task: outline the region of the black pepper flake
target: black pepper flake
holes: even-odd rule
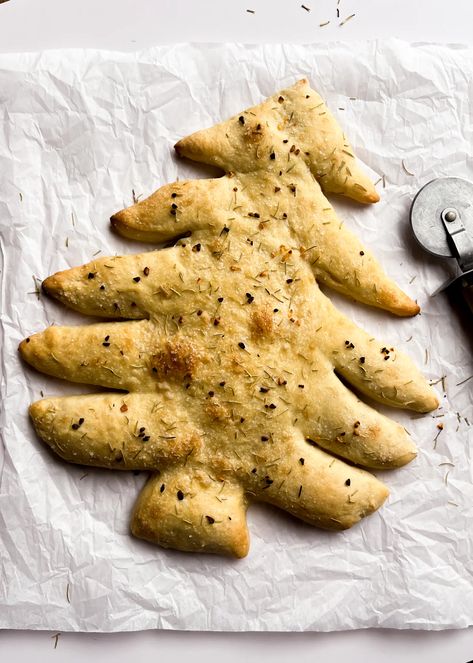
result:
[[[202,314],[202,310],[198,309],[200,310],[197,310],[197,316],[201,316]]]
[[[109,347],[111,345],[110,342],[105,341],[101,344],[105,347]]]
[[[288,278],[287,280],[286,278],[286,283],[289,284],[293,283],[293,279],[292,278]]]
[[[364,251],[361,251],[359,252],[360,256],[364,256]]]
[[[270,159],[273,160],[275,160],[276,156],[274,152],[273,151],[270,155]]]
[[[283,142],[285,144],[289,143],[288,142],[288,139],[284,139]]]
[[[105,285],[102,284],[99,289],[101,290],[105,290]]]
[[[286,219],[287,219],[287,213],[284,212],[282,215],[283,218]]]
[[[219,384],[220,387],[224,387],[226,383],[224,382],[226,381],[221,381]]]
[[[304,466],[305,460],[304,458],[300,458],[299,461],[299,462],[302,466],[303,464]]]
[[[280,96],[279,95],[278,101],[279,103],[283,103],[284,101],[284,97]]]
[[[141,280],[141,277],[137,276],[133,278],[133,281],[137,283]]]
[[[206,518],[207,522],[211,525],[215,523],[215,519],[213,517],[206,515]]]
[[[89,272],[87,277],[90,281],[90,279],[94,279],[95,278],[95,274],[93,272]]]
[[[178,208],[177,204],[173,203],[172,202],[171,209],[176,210]]]
[[[242,116],[241,116],[237,119],[239,119],[239,123],[242,125],[246,124],[245,123],[245,118]]]
[[[261,437],[261,441],[265,442],[269,440],[269,437],[265,435],[264,435],[262,436]]]
[[[298,388],[304,389],[305,385],[303,384],[298,384]]]
[[[226,226],[224,226],[220,234],[220,235],[228,233],[231,230]]]
[[[224,297],[219,297],[218,300],[219,303],[222,303],[224,301]]]
[[[184,495],[182,491],[180,490],[178,490],[177,493],[177,498],[180,502],[181,501],[184,499]]]
[[[29,343],[30,342],[30,338],[28,336],[26,339],[26,343]]]
[[[160,488],[160,492],[163,493],[165,489],[165,484],[163,483]]]
[[[260,218],[260,214],[257,212],[250,212],[249,214],[248,212],[248,216],[254,218]]]
[[[268,388],[264,387],[260,387],[260,392],[262,393],[266,393],[270,390]]]
[[[245,296],[246,296],[247,300],[247,301],[250,305],[254,300],[254,296],[250,293],[247,292]]]
[[[272,403],[270,404],[269,404],[268,408],[270,409],[274,409],[272,410],[276,409],[277,406],[273,403]]]
[[[172,208],[170,210],[170,214],[174,216],[176,216],[176,210]]]
[[[273,311],[275,313],[276,313],[280,310],[278,308],[274,308]]]
[[[197,244],[193,246],[192,251],[195,252],[200,252],[201,248],[201,244],[199,243],[197,243]]]
[[[208,393],[209,397],[213,397],[214,396],[214,392],[213,391],[209,391]]]
[[[281,188],[276,186],[274,189],[274,192],[277,193],[282,190],[281,189]]]
[[[360,425],[360,421],[356,421],[354,424],[354,428],[358,428]]]
[[[218,317],[214,318],[213,324],[214,326],[218,326],[220,324],[221,318],[222,317]]]
[[[152,372],[157,373],[158,371],[159,370],[155,367],[152,367]]]
[[[246,346],[245,345],[243,342],[239,342],[238,344],[239,348],[244,349],[245,349]]]
[[[175,192],[174,191],[171,195],[171,198],[176,198],[178,194]]]
[[[345,482],[345,486],[350,486],[351,484],[351,480],[348,478]]]
[[[74,430],[78,430],[83,423],[84,423],[84,419],[82,418],[80,418],[77,423],[73,423],[71,426],[72,429]]]
[[[257,468],[253,468],[251,471],[251,473],[256,474],[257,472]]]
[[[361,356],[359,360],[361,364],[364,364],[366,360],[364,356]]]
[[[353,343],[349,341],[345,341],[345,345],[347,349],[354,349],[354,347],[355,347]]]
[[[242,423],[246,420],[245,419],[244,417],[240,417],[240,423]]]
[[[264,478],[265,484],[266,484],[263,488],[263,489],[267,488],[273,484],[274,482],[267,474]]]
[[[185,385],[185,389],[189,389],[190,387],[190,383],[188,383]]]
[[[143,272],[144,276],[148,276],[150,271],[149,267],[146,266],[143,270]]]
[[[150,436],[148,435],[144,436],[143,435],[142,441],[145,442],[149,441],[150,440]]]

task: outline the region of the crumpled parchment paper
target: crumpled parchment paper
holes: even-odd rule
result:
[[[468,321],[461,320],[444,295],[429,297],[453,269],[426,255],[414,242],[408,222],[409,204],[419,187],[436,176],[454,175],[473,179],[473,50],[462,46],[412,45],[394,40],[385,42],[315,45],[173,45],[131,54],[90,51],[66,51],[0,56],[1,409],[0,414],[0,627],[96,631],[120,631],[157,628],[217,630],[330,630],[374,627],[441,629],[473,625],[473,495],[471,461],[473,380],[461,383],[473,373]],[[51,324],[81,323],[84,319],[35,294],[34,280],[101,255],[141,251],[147,248],[111,235],[108,216],[140,196],[179,176],[205,176],[205,169],[177,162],[172,147],[178,138],[221,120],[304,76],[308,76],[340,121],[359,155],[379,183],[382,202],[368,208],[335,199],[340,215],[375,253],[388,271],[422,306],[422,315],[405,321],[329,294],[356,322],[411,354],[430,380],[439,380],[440,410],[424,416],[391,410],[389,414],[404,424],[419,445],[419,456],[409,467],[382,474],[392,493],[383,509],[351,530],[336,534],[317,531],[272,508],[255,506],[248,511],[252,542],[249,558],[240,561],[166,551],[130,537],[128,527],[130,511],[146,475],[95,470],[66,464],[52,456],[36,438],[27,416],[27,405],[41,396],[88,391],[85,387],[47,378],[20,364],[16,345],[24,337]]]

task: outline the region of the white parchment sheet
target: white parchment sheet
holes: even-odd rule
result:
[[[473,374],[468,321],[461,320],[444,295],[429,297],[452,269],[429,257],[413,241],[408,220],[409,204],[419,187],[436,176],[454,175],[473,179],[473,50],[461,46],[413,45],[394,40],[383,42],[296,46],[180,45],[160,47],[134,54],[93,51],[67,51],[0,56],[0,247],[1,251],[0,552],[0,627],[92,631],[119,631],[156,628],[219,630],[330,630],[375,627],[440,629],[473,625],[473,493],[471,464],[473,379],[459,384]],[[404,469],[382,474],[392,493],[384,508],[351,530],[336,534],[317,531],[272,508],[256,506],[250,509],[251,552],[243,561],[166,551],[130,537],[128,526],[130,511],[146,475],[95,470],[67,464],[53,457],[36,438],[27,416],[27,404],[43,395],[80,392],[88,389],[47,378],[22,365],[16,351],[20,339],[49,325],[85,321],[35,293],[34,280],[101,255],[142,251],[144,246],[117,238],[109,231],[109,215],[132,202],[132,191],[142,196],[179,176],[205,176],[204,169],[179,163],[171,147],[180,137],[221,120],[307,75],[343,126],[357,153],[379,184],[380,204],[364,207],[339,200],[333,201],[344,221],[371,247],[387,270],[423,307],[416,319],[400,319],[330,295],[358,323],[409,353],[432,381],[445,377],[437,386],[442,405],[436,413],[424,416],[392,410],[388,413],[407,427],[419,446],[419,457]]]

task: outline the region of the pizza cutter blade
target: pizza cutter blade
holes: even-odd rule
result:
[[[410,213],[410,219],[413,232],[419,244],[429,253],[442,258],[455,258],[461,271],[460,275],[443,285],[433,294],[446,289],[460,290],[470,309],[473,313],[473,182],[456,177],[433,179],[421,188],[412,202]]]

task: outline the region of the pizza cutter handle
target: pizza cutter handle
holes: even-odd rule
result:
[[[448,290],[452,290],[454,295],[461,305],[465,303],[468,311],[473,314],[473,270],[472,270],[463,274],[457,278],[448,286]]]

